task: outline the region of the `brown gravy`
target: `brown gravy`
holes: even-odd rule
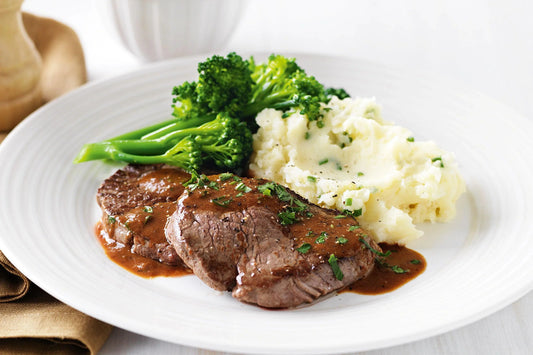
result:
[[[192,274],[191,270],[183,266],[171,266],[139,255],[134,253],[125,245],[108,238],[100,222],[95,226],[95,233],[107,256],[114,262],[128,271],[143,278],[152,278],[160,276],[174,277]]]
[[[390,292],[400,287],[406,283],[420,275],[426,268],[426,259],[420,254],[413,250],[403,246],[380,243],[383,252],[391,251],[390,255],[384,259],[382,263],[377,262],[374,268],[369,275],[365,278],[356,282],[345,289],[341,292],[351,292],[368,295],[376,295]],[[391,267],[396,266],[402,269],[395,268],[396,272]]]

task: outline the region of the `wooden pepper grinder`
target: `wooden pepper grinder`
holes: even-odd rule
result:
[[[42,104],[42,96],[40,86],[40,80],[42,65],[40,56],[24,27],[21,15],[21,6],[24,0],[0,0],[0,132],[12,129],[23,119]]]

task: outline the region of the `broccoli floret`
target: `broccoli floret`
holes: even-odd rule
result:
[[[141,138],[135,139],[116,139],[85,145],[75,161],[78,163],[92,160],[107,159],[132,163],[145,164],[164,163],[181,167],[187,170],[193,170],[212,165],[229,170],[237,171],[246,164],[252,151],[252,135],[245,123],[225,113],[218,114],[179,122],[170,129],[171,124]],[[194,121],[199,122],[207,120],[207,118],[212,118],[201,125],[186,126],[185,124]]]
[[[250,62],[250,67],[253,71],[252,76],[254,83],[252,91],[251,99],[243,110],[243,116],[249,119],[254,117],[261,111],[266,108],[272,108],[284,111],[288,111],[301,110],[302,114],[306,114],[310,120],[316,120],[321,117],[320,108],[321,102],[325,102],[326,98],[323,85],[312,76],[307,75],[304,70],[297,65],[294,58],[289,58],[279,55],[271,55],[266,63],[257,65],[251,57]]]
[[[179,118],[188,118],[212,112],[216,113],[221,112],[227,112],[232,115],[237,115],[241,109],[249,100],[251,93],[251,88],[253,83],[248,62],[238,55],[232,52],[225,57],[215,55],[205,61],[198,64],[199,77],[197,82],[185,82],[180,86],[174,87],[173,92],[174,97],[173,102],[173,106],[174,110],[173,115]]]

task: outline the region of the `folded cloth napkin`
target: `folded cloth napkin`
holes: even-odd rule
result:
[[[0,354],[45,354],[61,355],[66,354],[96,354],[108,337],[112,329],[111,326],[84,314],[58,301],[35,285],[10,263],[0,250]],[[41,76],[41,87],[45,103],[81,85],[86,82],[86,71],[83,52],[78,37],[71,28],[54,20],[23,13],[23,20],[26,30],[42,57],[43,65]],[[0,132],[0,143],[8,133]]]
[[[49,295],[32,283],[10,263],[8,259],[0,251],[0,349],[2,354],[96,354],[108,337],[112,329],[111,326],[86,315],[60,302]]]

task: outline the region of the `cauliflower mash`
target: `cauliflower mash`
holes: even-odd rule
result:
[[[415,224],[423,222],[445,222],[453,218],[456,212],[455,202],[465,190],[465,184],[459,173],[453,154],[441,149],[432,141],[418,142],[410,131],[383,120],[380,110],[374,99],[361,98],[340,100],[334,97],[326,107],[322,121],[309,122],[305,116],[295,114],[282,119],[282,112],[271,109],[264,110],[255,118],[260,128],[254,136],[254,153],[251,159],[250,168],[254,176],[273,180],[292,189],[312,202],[324,207],[351,211],[363,227],[370,231],[377,242],[383,242],[404,244],[421,236],[423,232],[416,228]]]

